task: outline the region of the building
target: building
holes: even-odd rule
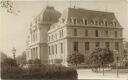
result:
[[[106,12],[89,10],[81,8],[66,8],[68,9],[64,10],[61,16],[58,21],[57,21],[51,25],[49,27],[46,31],[46,33],[42,33],[42,37],[46,36],[45,37],[45,42],[47,46],[47,47],[43,48],[46,50],[44,54],[44,52],[40,53],[43,56],[40,56],[40,59],[44,59],[43,58],[48,62],[52,64],[57,63],[58,61],[62,63],[64,65],[68,65],[67,63],[67,59],[68,55],[73,53],[76,52],[80,53],[85,55],[85,56],[95,49],[98,48],[108,48],[112,50],[116,50],[120,53],[122,53],[123,43],[122,45],[123,40],[122,33],[122,28],[115,16],[114,13],[110,12]],[[44,50],[42,49],[41,49],[42,51]],[[48,54],[47,55],[47,56],[44,55]],[[41,42],[43,41],[42,39]],[[35,55],[37,54],[36,52]],[[38,30],[40,30],[39,28]]]
[[[47,49],[48,46],[47,41],[48,41],[47,39],[48,35],[47,33],[51,25],[57,22],[58,22],[58,20],[61,14],[56,9],[55,11],[54,7],[47,6],[47,7],[43,9],[39,15],[37,15],[31,23],[30,25],[29,34],[27,42],[27,60],[32,59],[40,59],[42,63],[47,63],[48,59],[48,51],[47,53],[48,49],[47,51],[48,47]]]
[[[80,8],[67,8],[62,14],[59,20],[60,21],[56,23],[51,26],[49,31],[48,32],[48,36],[49,54],[49,59],[50,63],[56,63],[56,58],[58,61],[58,59],[62,60],[62,64],[68,65],[67,64],[67,56],[75,52],[81,53],[85,55],[97,48],[108,48],[112,50],[118,50],[119,53],[123,52],[122,51],[122,46],[123,48],[122,42],[123,38],[122,37],[122,28],[115,16],[114,13],[109,12],[105,12],[88,10]]]

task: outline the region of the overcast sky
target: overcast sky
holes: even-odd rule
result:
[[[17,50],[16,55],[19,55],[25,50],[26,46],[26,39],[28,32],[28,30],[30,23],[35,16],[47,5],[47,2],[43,0],[15,0],[15,8],[18,10],[20,10],[20,12],[18,16],[11,14],[7,13],[4,9],[0,9],[0,44],[0,51],[2,51],[9,55],[10,56],[12,56],[12,54],[11,50],[14,46]],[[76,7],[88,9],[93,10],[105,11],[110,12],[114,12],[116,17],[124,29],[123,37],[128,39],[128,30],[127,26],[128,12],[127,14],[128,8],[128,2],[125,0],[78,0]],[[62,12],[65,8],[70,7],[70,5],[69,0],[48,0],[48,5],[50,6],[54,6],[58,11]],[[71,6],[72,8],[75,4],[75,2],[71,0]]]

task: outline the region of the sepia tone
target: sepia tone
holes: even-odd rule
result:
[[[19,66],[11,65],[15,68],[21,70],[20,74],[25,78],[29,78],[29,79],[33,78],[50,79],[66,79],[64,80],[70,79],[74,80],[81,79],[111,79],[128,80],[128,50],[127,19],[127,15],[123,15],[115,13],[113,7],[113,11],[107,10],[107,6],[105,6],[105,10],[89,9],[85,7],[80,7],[80,4],[84,3],[88,4],[86,2],[95,4],[97,0],[91,1],[89,2],[87,1],[83,2],[81,0],[75,1],[70,0],[65,2],[68,2],[68,6],[63,8],[63,6],[58,10],[55,5],[51,5],[50,3],[54,3],[57,5],[61,4],[65,1],[34,1],[38,3],[42,3],[46,5],[40,9],[36,13],[33,18],[29,19],[26,30],[24,38],[26,38],[25,43],[25,47],[22,47],[22,54],[17,54],[17,47],[13,45],[11,52],[12,56],[8,53],[4,53],[5,47],[2,46],[1,54],[1,58],[2,68],[4,72],[3,66],[7,66],[6,61],[13,59],[15,64]],[[17,11],[17,13],[7,9],[4,9],[8,11],[8,14],[16,15],[20,16],[20,11]],[[23,1],[23,5],[29,3],[32,7],[32,2]],[[29,72],[25,74],[24,72],[31,69],[35,72]],[[11,75],[13,79],[21,78],[21,76],[15,77]],[[121,2],[120,0],[115,4],[123,3],[128,1]],[[70,76],[65,74],[70,73],[74,72]],[[120,16],[126,16],[123,22],[123,18]],[[41,74],[35,71],[37,70],[41,71]],[[64,73],[63,70],[67,70],[67,73]],[[8,76],[4,76],[5,79],[9,78]],[[17,4],[22,5],[17,0]],[[54,72],[49,72],[51,68]],[[113,1],[109,1],[115,5]],[[30,8],[29,11],[34,12]],[[106,3],[101,1],[104,5]],[[3,13],[2,16],[6,16]],[[21,43],[18,40],[17,43]],[[34,76],[30,76],[31,73]],[[59,76],[53,76],[57,74]],[[24,43],[21,41],[22,45]],[[58,70],[58,73],[55,71]],[[44,75],[47,74],[47,76]]]

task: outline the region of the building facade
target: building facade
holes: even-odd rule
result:
[[[60,13],[55,11],[54,14],[56,13],[56,18],[55,22],[49,24],[43,23],[44,21],[38,22],[37,21],[36,27],[33,23],[30,28],[30,32],[29,41],[26,43],[29,43],[28,50],[29,51],[28,56],[30,56],[30,59],[34,59],[37,58],[41,59],[42,63],[49,63],[53,64],[60,63],[64,65],[68,65],[67,60],[68,55],[73,53],[76,52],[80,53],[85,55],[85,56],[95,49],[98,48],[108,48],[112,50],[116,50],[120,53],[122,53],[123,43],[122,45],[123,40],[122,33],[122,28],[115,16],[114,13],[110,12],[106,12],[89,10],[84,9],[80,8],[67,8],[67,9],[63,11],[62,15],[60,17]],[[35,33],[37,37],[37,39],[33,39],[32,41],[33,35],[33,33]],[[53,18],[54,16],[50,14],[46,17],[50,16],[50,18]],[[48,22],[46,23],[49,23],[49,19]],[[35,41],[34,43],[32,42]]]
[[[122,28],[115,16],[114,13],[109,12],[105,12],[88,10],[80,8],[69,8],[64,11],[59,20],[60,21],[55,24],[53,24],[48,32],[48,37],[49,55],[49,62],[51,63],[55,63],[59,60],[62,61],[62,64],[67,65],[67,59],[68,55],[73,53],[76,52],[83,54],[86,56],[87,55],[92,51],[97,48],[108,48],[111,50],[116,50],[120,53],[122,53],[123,44],[122,43],[123,38],[122,37]]]

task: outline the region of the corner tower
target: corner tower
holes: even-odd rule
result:
[[[29,34],[29,41],[27,54],[28,56],[26,57],[30,58],[27,60],[32,59],[32,60],[36,59],[40,59],[41,61],[41,63],[47,63],[48,61],[48,43],[47,45],[48,39],[47,40],[48,36],[48,34],[47,33],[50,28],[51,25],[57,22],[58,22],[58,20],[61,14],[56,9],[55,11],[54,7],[52,7],[48,6],[44,8],[34,19],[31,23],[30,25]]]

